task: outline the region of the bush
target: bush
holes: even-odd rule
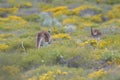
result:
[[[23,16],[24,19],[28,21],[32,21],[35,22],[39,20],[39,16],[36,14],[30,14],[32,15]]]
[[[76,32],[76,26],[71,24],[72,25],[66,25],[65,28],[65,32],[67,33],[71,33]]]
[[[7,17],[8,14],[16,14],[14,13],[18,12],[18,8],[14,7],[12,8],[0,8],[0,17]]]
[[[28,8],[32,7],[32,3],[28,2],[20,2],[19,4],[17,3],[14,5],[17,6],[19,8]]]
[[[106,3],[109,4],[119,4],[120,2],[120,0],[106,0]]]

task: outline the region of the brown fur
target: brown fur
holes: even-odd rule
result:
[[[40,31],[42,32],[38,32],[36,36],[36,47],[38,48],[42,46],[43,46],[44,42],[48,42],[50,44],[52,39],[49,31]]]
[[[91,28],[91,34],[93,38],[100,38],[102,34],[101,33],[99,30],[95,29],[93,30],[92,26]]]

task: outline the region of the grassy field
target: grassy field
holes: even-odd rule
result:
[[[0,80],[120,80],[120,0],[0,0]],[[49,45],[47,44],[42,48],[36,50],[36,34],[43,30],[51,30],[52,32],[53,43]],[[92,27],[99,30],[102,34],[101,39],[99,40],[93,38],[92,39],[90,29]]]

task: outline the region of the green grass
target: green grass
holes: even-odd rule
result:
[[[2,1],[0,6],[4,6],[13,7],[20,2],[22,7],[17,7],[22,10],[22,9],[27,11],[29,9],[37,8],[39,12],[42,12],[42,9],[47,9],[52,8],[58,6],[67,6],[71,8],[74,8],[79,6],[80,5],[95,5],[95,9],[99,9],[101,10],[100,14],[107,17],[108,19],[109,20],[105,21],[98,22],[100,18],[98,15],[94,20],[90,19],[94,16],[90,17],[84,18],[79,15],[72,14],[72,15],[61,16],[55,17],[62,23],[64,19],[68,18],[72,18],[76,19],[75,26],[76,24],[76,31],[71,34],[70,35],[71,39],[53,39],[53,44],[44,47],[39,49],[36,49],[36,40],[35,40],[37,32],[41,31],[42,30],[48,30],[51,28],[49,27],[41,26],[42,22],[39,18],[38,14],[32,14],[27,16],[26,17],[24,11],[22,16],[18,16],[21,17],[27,21],[26,24],[24,24],[18,25],[15,20],[11,21],[2,21],[1,19],[0,26],[0,44],[4,44],[2,47],[0,45],[0,80],[40,80],[39,78],[40,76],[44,77],[44,75],[48,75],[49,71],[51,71],[55,74],[50,76],[49,75],[49,79],[43,79],[46,80],[79,80],[119,80],[120,72],[119,73],[120,67],[120,41],[120,37],[119,33],[120,25],[120,18],[116,17],[119,12],[119,10],[112,10],[117,14],[109,14],[115,16],[112,20],[109,16],[108,17],[107,15],[112,8],[119,4],[115,2],[110,0],[109,2],[104,1],[98,4],[97,4],[96,0],[59,0],[61,1],[55,0],[51,1],[51,3],[39,2],[31,0],[26,0],[32,4],[32,6],[30,7],[23,7],[23,5],[27,2],[23,0],[18,1],[18,0],[8,3],[8,0],[4,1],[6,2]],[[90,27],[92,26],[97,29],[99,29],[102,33],[107,27],[109,31],[108,31],[102,34],[101,42],[103,41],[102,45],[104,46],[100,49],[98,43],[94,46],[90,44],[92,43],[87,40],[92,40],[90,32]],[[52,32],[52,36],[54,34],[61,33],[66,34],[65,29],[63,24],[62,27],[52,26],[52,30],[56,29],[58,33]],[[96,77],[90,78],[88,76],[89,74],[93,74],[97,76]],[[20,13],[18,12],[14,14],[8,14],[10,15],[17,15]],[[61,70],[61,74],[57,74],[57,73],[60,69]],[[67,75],[63,75],[62,72],[67,72]],[[104,70],[108,73],[104,76]],[[4,45],[9,45],[7,49]],[[86,44],[82,46],[81,47],[81,43]],[[99,72],[102,68],[103,72]],[[116,29],[113,31],[114,27]],[[118,1],[119,3],[119,0],[115,0]],[[5,4],[10,4],[8,5]],[[23,41],[23,46],[22,44]]]

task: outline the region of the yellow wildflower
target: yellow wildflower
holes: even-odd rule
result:
[[[102,22],[102,15],[100,14],[94,16],[92,16],[91,19],[92,20],[96,22]]]
[[[20,17],[16,16],[9,16],[5,18],[0,18],[0,21],[4,23],[3,25],[5,25],[7,29],[8,28],[11,27],[9,28],[13,27],[11,28],[18,27],[23,27],[27,22],[27,21]],[[14,26],[6,26],[5,23],[9,24],[13,24],[14,22]]]
[[[8,45],[4,44],[0,44],[0,50],[6,50],[10,47]]]
[[[62,39],[66,38],[64,39],[70,39],[72,38],[68,35],[70,34],[66,34],[58,33],[60,34],[56,34],[51,37],[54,39],[64,38]]]
[[[20,71],[19,67],[15,66],[3,66],[2,69],[3,70],[9,73],[9,74],[14,75],[18,73],[19,71],[20,73]]]
[[[120,65],[120,58],[114,58],[113,62],[118,65]]]
[[[90,45],[92,45],[94,47],[98,46],[97,45],[97,40],[95,39],[93,39],[89,41]]]
[[[67,72],[62,72],[63,75],[67,75],[69,73]]]
[[[60,75],[61,73],[62,75],[62,72],[59,68],[56,72],[56,74]]]
[[[48,12],[56,12],[68,9],[67,6],[61,6],[53,8],[52,8],[44,11]]]
[[[98,78],[103,76],[107,74],[107,71],[104,71],[103,69],[99,69],[101,70],[95,71],[94,72],[89,74],[88,77],[89,78]]]
[[[105,48],[103,47],[107,46],[108,42],[107,42],[103,40],[101,40],[100,42],[99,40],[98,47],[101,48]]]
[[[63,25],[76,23],[78,21],[74,18],[71,18],[70,20],[69,18],[64,20],[63,21]]]
[[[118,5],[116,6],[114,6],[113,9],[108,12],[107,15],[109,17],[112,19],[116,18],[120,18],[120,14],[119,16],[120,10],[120,6]]]

